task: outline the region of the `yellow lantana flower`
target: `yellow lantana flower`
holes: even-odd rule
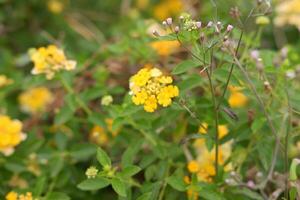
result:
[[[240,108],[246,106],[248,102],[248,98],[241,92],[243,89],[242,87],[233,86],[229,86],[230,95],[228,101],[230,107],[235,108]]]
[[[8,193],[5,197],[6,200],[18,200],[18,194],[16,192],[12,191]]]
[[[90,132],[89,136],[89,140],[94,143],[100,145],[105,145],[107,144],[109,140],[108,131],[112,134],[113,137],[117,136],[119,132],[119,130],[113,131],[112,127],[113,123],[113,119],[109,118],[105,119],[105,120],[107,131],[106,129],[102,127],[97,125],[93,127],[93,128]]]
[[[180,46],[180,43],[177,41],[167,41],[163,40],[161,41],[155,41],[150,43],[150,45],[155,52],[160,56],[164,57],[168,56],[177,51]]]
[[[13,80],[8,78],[8,77],[4,75],[0,75],[0,88],[4,87],[13,83]]]
[[[187,167],[189,171],[189,172],[194,173],[198,172],[199,170],[199,165],[197,161],[193,160],[189,162],[187,166]]]
[[[13,120],[9,117],[8,116],[0,115],[0,152],[7,156],[12,154],[14,152],[14,148],[24,140],[26,139],[26,135],[22,132],[22,123],[18,120]]]
[[[182,0],[162,0],[161,2],[154,7],[154,15],[157,19],[161,20],[165,20],[167,17],[176,16],[182,12],[184,8],[184,6]]]
[[[158,68],[146,67],[137,72],[138,73],[130,78],[130,93],[132,96],[132,100],[134,104],[139,105],[144,105],[144,110],[147,112],[154,112],[158,107],[158,105],[165,107],[169,106],[172,102],[172,99],[179,95],[179,90],[177,86],[171,85],[173,81],[172,77],[164,75]]]
[[[229,131],[227,125],[218,125],[218,129],[219,139],[220,139],[227,135]],[[208,125],[205,121],[204,123],[203,123],[199,126],[198,133],[205,134],[207,133]]]
[[[53,101],[53,95],[50,90],[45,87],[37,87],[28,90],[22,93],[21,94],[19,97],[19,102],[22,110],[25,112],[33,114],[45,111],[48,105],[52,103]]]
[[[279,3],[279,4],[276,8],[277,17],[275,19],[275,25],[280,26],[289,25],[293,25],[297,27],[298,28],[300,28],[300,1],[298,0],[286,0]]]
[[[55,73],[61,71],[61,70],[65,70],[69,71],[75,69],[76,65],[76,62],[72,60],[68,60],[65,55],[63,51],[56,46],[54,45],[50,45],[46,47],[41,47],[37,49],[34,48],[29,50],[29,54],[31,59],[34,64],[34,68],[32,70],[32,74],[36,75],[37,74],[45,74],[47,79],[51,79],[54,77]]]
[[[55,14],[58,14],[62,12],[64,8],[64,4],[62,0],[50,0],[47,2],[48,10]]]

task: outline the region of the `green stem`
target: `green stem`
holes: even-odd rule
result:
[[[82,100],[78,95],[76,95],[75,91],[73,89],[64,78],[63,79],[61,75],[58,75],[58,77],[61,83],[65,89],[69,94],[73,94],[75,96],[75,100],[81,108],[85,111],[87,115],[91,115],[92,113],[92,112],[88,107]]]
[[[145,138],[147,140],[152,144],[155,146],[157,145],[157,142],[147,133],[143,130],[138,128],[137,124],[130,118],[131,119],[128,119],[130,125],[131,123],[132,127],[139,131]]]

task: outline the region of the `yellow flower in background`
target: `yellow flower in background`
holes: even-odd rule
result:
[[[47,2],[48,10],[51,12],[55,14],[58,14],[62,12],[64,8],[64,4],[62,0],[50,0]]]
[[[130,93],[132,96],[132,100],[134,104],[139,105],[144,105],[144,110],[147,112],[154,112],[158,108],[158,104],[164,107],[171,105],[173,98],[179,96],[179,91],[178,87],[171,84],[173,81],[172,77],[164,75],[158,68],[146,67],[140,70],[139,70],[137,74],[133,75],[130,79]]]
[[[4,87],[13,83],[13,80],[8,78],[8,77],[4,75],[0,75],[0,88]]]
[[[184,7],[182,0],[163,0],[155,6],[153,11],[154,17],[160,20],[164,20],[169,17],[176,16],[178,15],[183,11]]]
[[[26,139],[26,135],[22,132],[22,123],[18,120],[13,120],[9,117],[8,116],[0,115],[0,152],[7,156],[11,155],[14,151],[14,148],[24,140]]]
[[[19,195],[19,200],[33,200],[32,193],[30,192],[25,193],[27,194],[23,194]]]
[[[241,92],[243,89],[242,87],[234,86],[229,86],[230,95],[228,101],[229,104],[231,108],[241,108],[247,105],[248,101],[248,98]]]
[[[45,87],[37,87],[28,90],[20,94],[19,98],[19,102],[22,110],[25,112],[29,113],[34,114],[45,111],[48,105],[52,103],[53,101],[53,95],[50,90]]]
[[[197,194],[199,193],[192,188],[189,188],[187,191],[187,195],[189,200],[197,200],[199,195]],[[184,182],[187,184],[191,184],[191,181],[189,176],[184,176]]]
[[[56,46],[54,45],[50,45],[46,47],[41,47],[37,49],[34,48],[29,50],[29,54],[31,59],[34,64],[34,68],[32,70],[32,74],[36,75],[37,74],[45,74],[47,79],[51,79],[54,77],[55,73],[61,71],[61,70],[65,70],[69,71],[75,69],[76,65],[76,62],[72,60],[68,60],[65,55],[63,51]]]
[[[227,125],[218,125],[218,127],[219,139],[220,139],[227,135],[229,131]],[[205,134],[207,133],[208,126],[209,125],[205,122],[201,124],[198,129],[198,133]]]
[[[142,10],[146,9],[149,4],[149,0],[136,0],[136,7],[141,10]]]
[[[199,165],[197,161],[193,160],[189,162],[187,166],[187,167],[189,171],[189,172],[194,173],[198,172],[199,170]]]
[[[286,0],[279,3],[280,4],[276,7],[276,11],[277,15],[274,22],[276,26],[293,25],[299,28],[300,28],[300,1],[298,0]]]
[[[18,194],[16,192],[12,191],[10,192],[5,196],[5,200],[18,200]]]
[[[180,46],[180,43],[177,41],[167,41],[161,40],[163,41],[155,41],[150,43],[150,45],[156,53],[160,56],[164,57],[168,56],[177,51]]]
[[[108,132],[110,132],[113,137],[115,137],[118,135],[119,131],[120,130],[113,131],[112,127],[113,123],[113,119],[107,118],[106,120],[105,118],[106,128],[108,129],[102,128],[104,127],[98,126],[99,125],[94,126],[89,135],[89,140],[94,143],[100,145],[104,145],[108,144],[109,140]]]

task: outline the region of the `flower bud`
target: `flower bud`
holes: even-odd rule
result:
[[[226,31],[229,32],[231,32],[232,31],[234,27],[233,27],[230,23],[227,27]]]
[[[153,35],[159,37],[160,36],[158,32],[155,30],[153,30],[152,33]]]
[[[86,173],[85,173],[88,179],[95,178],[97,176],[98,170],[96,167],[92,166],[90,167],[86,170]]]
[[[201,28],[202,24],[202,22],[201,21],[197,21],[196,24],[196,26],[199,30]]]
[[[113,97],[110,95],[105,95],[107,96],[103,96],[101,100],[101,105],[107,106],[111,104],[113,101]]]
[[[179,26],[176,26],[174,29],[174,30],[176,34],[179,33],[180,29]]]
[[[172,25],[173,22],[172,18],[168,18],[167,17],[166,22],[168,25]]]
[[[212,21],[209,21],[207,25],[207,29],[208,28],[212,27],[213,23]]]
[[[164,21],[163,20],[162,25],[166,26],[168,24],[166,23],[168,22]]]

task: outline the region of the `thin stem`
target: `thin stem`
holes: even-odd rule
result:
[[[243,74],[250,87],[250,88],[254,94],[264,114],[266,118],[271,131],[275,138],[275,145],[273,153],[273,157],[269,171],[267,177],[258,187],[259,188],[261,188],[265,186],[271,178],[274,170],[278,155],[279,151],[280,143],[280,137],[277,135],[276,130],[270,117],[265,107],[263,102],[256,89],[249,76],[247,71],[245,70],[240,62],[234,54],[233,53],[234,59],[234,60],[239,68]]]
[[[219,150],[219,139],[218,141],[219,135],[218,129],[219,119],[217,105],[215,94],[215,92],[212,81],[211,75],[212,71],[211,70],[211,74],[208,69],[205,70],[208,77],[209,82],[210,90],[212,97],[213,105],[214,109],[215,127],[215,146],[215,165],[216,177],[218,177],[218,168],[219,162],[218,164]],[[212,50],[211,57],[211,61],[210,68],[212,68],[213,51]]]
[[[134,128],[140,132],[145,138],[147,140],[153,145],[156,146],[157,144],[157,142],[147,133],[143,130],[138,128],[137,124],[135,123],[133,119],[130,118],[129,120],[129,124],[131,124],[133,128]]]
[[[58,77],[60,81],[65,89],[69,94],[73,94],[75,96],[75,100],[84,111],[85,111],[87,115],[91,115],[92,113],[92,112],[88,107],[82,100],[78,95],[76,95],[75,91],[73,89],[68,83],[67,81],[60,76],[62,75],[58,75]]]

